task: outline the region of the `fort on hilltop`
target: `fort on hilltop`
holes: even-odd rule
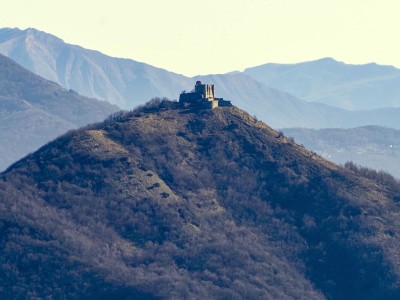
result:
[[[179,101],[184,107],[195,107],[213,109],[217,107],[232,106],[231,101],[220,98],[216,98],[215,93],[215,89],[214,84],[204,84],[200,81],[196,81],[195,87],[193,91],[189,93],[183,92],[180,94]]]

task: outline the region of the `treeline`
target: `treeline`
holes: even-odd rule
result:
[[[390,190],[391,194],[396,201],[400,201],[400,181],[390,174],[382,170],[378,171],[370,168],[358,165],[351,161],[344,163],[344,167],[352,171],[356,174],[363,177],[374,181],[378,183],[383,185]]]

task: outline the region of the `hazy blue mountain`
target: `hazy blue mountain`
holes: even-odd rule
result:
[[[400,179],[400,130],[393,129],[375,126],[366,126],[349,129],[340,129],[334,128],[317,130],[301,128],[290,128],[284,129],[284,135],[292,137],[299,143],[325,157],[333,162],[343,164],[348,161],[352,161],[357,164],[378,170],[383,170],[388,172]]]
[[[86,96],[106,100],[123,108],[130,109],[157,96],[174,98],[184,88],[187,77],[132,60],[111,57],[96,51],[85,49],[79,46],[68,44],[53,35],[33,29],[22,30],[6,28],[0,30],[0,53],[13,59],[26,68],[43,77],[58,83],[67,89],[71,88]]]
[[[84,95],[106,100],[127,109],[131,109],[136,106],[145,102],[154,97],[166,97],[172,99],[178,99],[180,91],[192,89],[196,80],[202,80],[216,84],[217,94],[222,97],[232,99],[236,105],[270,121],[273,126],[302,126],[318,124],[318,108],[312,110],[312,105],[304,107],[305,103],[288,94],[270,88],[248,76],[242,74],[202,76],[190,78],[132,60],[110,57],[99,52],[85,49],[81,47],[65,43],[60,39],[52,35],[33,29],[22,30],[5,28],[0,30],[0,52],[14,59],[19,63],[34,72],[67,88],[71,88]],[[306,121],[303,117],[304,113],[309,116]]]
[[[387,109],[378,111],[358,112],[350,112],[319,103],[314,103],[299,99],[289,93],[272,88],[262,82],[242,73],[201,76],[190,78],[142,63],[133,60],[110,57],[99,52],[68,44],[55,36],[33,29],[22,30],[5,28],[0,30],[0,52],[12,58],[32,71],[69,89],[71,88],[87,96],[103,99],[127,109],[131,109],[140,104],[144,103],[154,97],[165,97],[176,100],[182,90],[190,91],[193,87],[196,80],[212,83],[216,85],[217,96],[232,100],[234,104],[263,120],[275,128],[300,127],[320,128],[329,127],[351,127],[367,125],[376,125],[400,128],[400,109]]]
[[[244,74],[237,74],[202,76],[190,78],[148,65],[131,60],[110,57],[99,52],[85,49],[81,47],[65,43],[60,39],[52,35],[33,29],[22,30],[5,28],[0,30],[0,52],[12,58],[30,70],[62,85],[66,88],[72,88],[82,94],[100,98],[119,105],[124,108],[131,109],[137,105],[142,104],[155,96],[177,99],[181,91],[192,89],[196,80],[201,80],[216,84],[217,94],[222,97],[233,100],[236,105],[268,121],[273,126],[281,127],[300,126],[324,127],[321,109],[305,103],[288,94],[272,89]],[[329,111],[328,106],[323,109]]]
[[[391,107],[400,107],[400,70],[392,66],[379,65],[374,63],[362,65],[352,65],[337,61],[331,58],[325,58],[319,60],[294,64],[277,64],[271,63],[251,68],[246,69],[244,73],[262,82],[271,87],[288,92],[303,100],[323,103],[342,108],[353,110],[361,110]]]
[[[57,84],[46,80],[25,69],[7,57],[0,55],[0,170],[51,140],[70,129],[104,119],[108,115],[118,110],[119,108],[106,102],[81,96],[73,91],[68,91]]]

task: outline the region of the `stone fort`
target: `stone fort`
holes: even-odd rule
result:
[[[231,101],[216,97],[214,84],[204,84],[200,81],[196,81],[195,87],[193,91],[189,93],[184,92],[180,94],[179,101],[184,107],[194,107],[214,109],[214,108],[224,106],[232,106]]]

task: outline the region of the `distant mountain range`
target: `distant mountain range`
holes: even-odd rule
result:
[[[400,179],[400,170],[399,166],[400,158],[400,130],[374,126],[361,127],[348,129],[320,129],[320,130],[301,128],[288,128],[283,130],[286,136],[295,138],[296,142],[302,144],[308,149],[312,150],[326,158],[336,163],[343,164],[350,161],[363,166],[378,170],[383,170],[390,173]]]
[[[232,100],[233,104],[245,110],[263,120],[273,127],[277,128],[298,127],[323,128],[330,127],[351,127],[369,125],[377,125],[391,127],[400,129],[400,109],[390,108],[385,108],[383,95],[378,110],[350,112],[342,109],[327,105],[301,100],[288,92],[296,94],[296,90],[288,90],[283,92],[275,88],[281,88],[285,91],[284,86],[274,86],[274,81],[266,80],[262,72],[254,72],[247,70],[243,73],[198,76],[191,78],[128,59],[113,58],[96,51],[65,43],[60,39],[52,35],[33,29],[23,30],[6,28],[0,30],[0,53],[10,57],[25,67],[38,74],[63,86],[68,89],[72,89],[84,95],[106,100],[125,109],[131,109],[138,105],[146,102],[154,97],[167,97],[171,99],[177,99],[181,91],[192,89],[196,80],[212,83],[216,84],[216,92],[218,96]],[[336,74],[336,68],[329,68],[330,63],[336,65],[333,60],[324,60],[315,63],[319,69],[330,74]],[[326,84],[322,82],[319,88],[317,81],[313,81],[313,90],[319,91],[332,85],[329,75]],[[291,77],[286,78],[281,74],[281,82],[292,82]],[[352,73],[352,66],[347,66],[348,72]],[[394,75],[398,69],[389,68]],[[381,66],[375,66],[379,71]],[[387,72],[373,71],[377,73]],[[296,77],[292,80],[296,83]],[[305,96],[300,93],[299,97]]]
[[[337,166],[294,143],[266,125],[235,107],[201,110],[182,109],[171,103],[154,106],[116,115],[104,122],[68,133],[21,160],[0,175],[0,299],[311,299],[400,299],[400,251],[400,185],[392,177],[360,173],[356,168],[348,169]]]
[[[352,65],[337,61],[331,58],[326,58],[318,60],[294,64],[279,64],[271,63],[247,69],[242,73],[250,76],[271,87],[288,92],[297,97],[306,101],[313,102],[318,102],[345,109],[354,110],[366,110],[390,107],[400,107],[400,70],[392,66],[384,66],[373,63],[362,65]]]
[[[109,101],[123,108],[131,108],[156,96],[176,96],[176,89],[180,90],[183,85],[183,76],[128,59],[113,58],[96,51],[88,50],[78,46],[67,44],[57,37],[34,29],[21,30],[5,28],[0,30],[0,53],[10,57],[23,66],[45,78],[58,83],[68,89],[72,88],[83,95]]]
[[[68,91],[57,84],[44,79],[23,68],[7,57],[0,55],[0,170],[51,140],[70,129],[75,128],[91,123],[102,120],[108,115],[120,109],[106,102],[81,96],[73,91]]]

